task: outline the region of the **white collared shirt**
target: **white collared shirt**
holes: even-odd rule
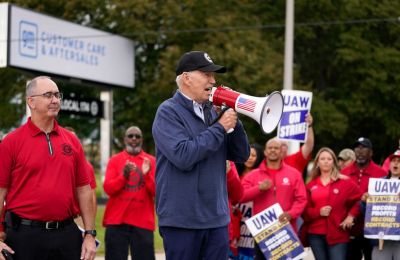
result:
[[[200,117],[204,122],[204,116],[202,104],[200,104],[190,98],[181,92],[180,92],[184,97],[190,100],[192,100],[193,104],[193,107],[194,111],[198,117]]]

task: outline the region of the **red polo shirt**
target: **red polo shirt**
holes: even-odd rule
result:
[[[74,216],[74,203],[76,199],[76,188],[89,184],[86,161],[82,147],[76,136],[58,125],[55,120],[53,131],[47,135],[34,125],[29,118],[27,123],[6,136],[0,148],[0,187],[8,189],[6,197],[6,209],[18,214],[20,217],[34,220],[49,221],[61,220]]]
[[[353,181],[358,186],[362,193],[368,192],[368,184],[370,178],[381,178],[386,176],[387,174],[385,171],[372,161],[371,160],[369,164],[366,168],[360,169],[358,168],[356,162],[353,163],[346,167],[347,168],[342,169],[342,173],[350,177]],[[355,224],[351,230],[351,234],[355,236],[360,236],[363,234],[364,222],[364,218],[362,217],[355,220]]]
[[[348,230],[343,230],[340,225],[348,215],[352,215],[357,219],[360,213],[360,206],[359,201],[362,195],[362,194],[358,187],[349,179],[340,179],[333,181],[328,185],[324,187],[320,182],[319,177],[312,179],[307,185],[308,201],[307,206],[303,213],[304,224],[304,228],[303,232],[318,234],[326,234],[326,240],[329,245],[334,245],[338,243],[345,243],[349,241],[350,233]],[[328,217],[321,217],[320,212],[321,206],[330,205],[332,209]]]
[[[296,153],[286,156],[283,160],[284,163],[296,169],[301,173],[303,173],[303,172],[306,167],[308,163],[311,158],[311,155],[308,156],[308,158],[304,158],[301,148]]]

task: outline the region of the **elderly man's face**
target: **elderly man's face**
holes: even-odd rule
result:
[[[57,116],[61,106],[61,99],[59,96],[59,91],[57,85],[51,80],[46,78],[44,79],[38,79],[36,85],[33,90],[32,96],[27,97],[29,106],[30,106],[32,115],[37,115],[43,117],[50,117],[54,118]]]
[[[209,100],[210,93],[212,88],[216,82],[215,79],[215,72],[203,72],[198,70],[196,71],[186,72],[181,75],[184,77],[184,81],[186,86],[185,90],[185,94],[187,95],[195,101],[199,103],[202,103]]]

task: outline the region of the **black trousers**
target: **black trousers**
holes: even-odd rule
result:
[[[131,254],[131,258],[134,260],[155,260],[154,243],[154,235],[153,231],[125,224],[119,225],[107,225],[105,233],[105,260],[128,260],[128,254],[130,248]]]
[[[14,260],[52,260],[56,259],[63,260],[76,260],[80,259],[81,250],[83,239],[81,231],[78,228],[74,222],[62,228],[58,229],[47,230],[40,227],[35,227],[23,225],[20,225],[16,228],[6,227],[6,238],[5,243],[11,247],[16,252],[12,256]]]
[[[348,245],[347,255],[347,259],[350,260],[363,260],[361,259],[367,260],[371,260],[372,250],[371,240],[365,238],[362,236],[356,236],[355,238],[351,239]]]

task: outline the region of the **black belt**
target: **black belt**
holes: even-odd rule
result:
[[[69,218],[65,220],[59,221],[46,221],[48,222],[43,221],[39,221],[26,219],[20,218],[20,224],[23,225],[35,227],[40,227],[48,230],[55,229],[60,229],[65,227],[73,223],[75,221],[71,218]]]

